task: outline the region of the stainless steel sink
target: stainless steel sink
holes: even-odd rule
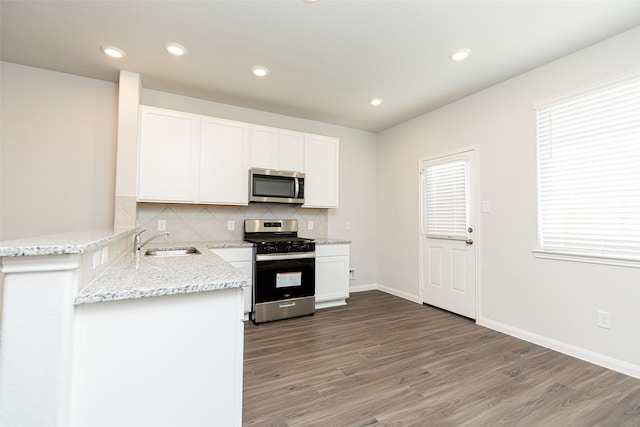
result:
[[[201,253],[197,248],[193,247],[172,247],[170,248],[160,248],[148,249],[145,253],[146,256],[162,257],[175,256],[179,256],[196,255]]]

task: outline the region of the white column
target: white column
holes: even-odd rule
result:
[[[138,110],[140,102],[142,86],[139,74],[124,70],[120,72],[119,87],[118,113],[117,154],[114,223],[114,227],[136,227],[137,156],[137,148],[139,117]]]

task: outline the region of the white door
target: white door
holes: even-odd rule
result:
[[[473,319],[476,319],[476,244],[475,240],[476,216],[476,148],[449,154],[420,160],[421,190],[421,250],[422,293],[424,302]]]

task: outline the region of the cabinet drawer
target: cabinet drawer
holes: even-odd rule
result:
[[[238,262],[247,261],[251,262],[253,259],[253,248],[212,248],[211,251],[222,258],[228,262]]]
[[[331,244],[329,245],[316,245],[316,257],[331,256],[349,256],[349,244]]]

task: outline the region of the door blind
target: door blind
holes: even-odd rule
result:
[[[467,236],[467,162],[463,160],[459,160],[451,162],[429,165],[423,168],[422,172],[423,188],[423,232],[428,237],[461,240],[465,240]]]
[[[625,79],[597,89],[537,107],[538,188],[539,206],[539,238],[542,249],[556,250],[563,252],[630,258],[640,258],[640,72],[635,73]]]

